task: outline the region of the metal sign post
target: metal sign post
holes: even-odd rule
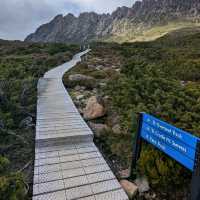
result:
[[[136,136],[135,138],[134,136],[133,145],[133,155],[132,160],[130,173],[130,177],[131,179],[135,179],[136,177],[136,172],[137,162],[140,157],[141,148],[142,142],[140,134],[142,125],[142,120],[143,116],[141,112],[138,117],[137,129]]]
[[[195,158],[196,162],[194,167],[193,176],[192,174],[191,190],[191,200],[200,200],[200,142],[198,142],[196,152],[196,160]]]

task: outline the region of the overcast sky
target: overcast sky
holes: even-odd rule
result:
[[[132,6],[135,0],[0,0],[0,39],[7,39],[11,40],[18,39],[22,40],[29,34],[35,31],[38,26],[49,21],[58,14],[63,14],[65,15],[70,12],[77,15],[81,12],[86,11],[94,11],[100,13],[106,13],[111,12],[120,6]]]

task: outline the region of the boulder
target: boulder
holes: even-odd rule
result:
[[[138,187],[133,183],[129,181],[125,180],[121,180],[120,183],[122,187],[125,191],[130,199],[134,199],[132,198],[137,194],[138,190]]]
[[[104,116],[106,113],[104,106],[99,102],[101,101],[98,101],[96,96],[93,96],[89,98],[87,102],[86,108],[84,110],[84,118],[88,120],[96,119]]]
[[[154,193],[150,193],[148,192],[144,194],[145,199],[150,200],[157,199],[156,196],[156,194]],[[188,200],[185,198],[183,198],[183,200]]]
[[[75,75],[70,75],[68,79],[70,80],[68,81],[83,81],[94,80],[94,78],[93,77],[80,74],[73,74]]]
[[[78,85],[74,88],[76,91],[80,91],[81,90],[81,86]]]
[[[94,133],[96,137],[99,137],[103,134],[101,133],[105,133],[103,132],[110,129],[109,128],[106,124],[98,124],[90,122],[89,125],[94,132]]]
[[[86,89],[86,87],[85,86],[81,86],[80,91],[85,91]]]
[[[138,178],[134,181],[135,183],[138,187],[139,193],[141,193],[148,192],[150,189],[148,181],[146,177],[141,177],[139,178]]]
[[[76,95],[76,98],[78,101],[84,98],[86,96],[82,95],[78,95],[77,97]]]
[[[93,78],[93,77],[80,74],[75,74],[73,75],[69,75],[68,80],[66,84],[68,87],[75,88],[75,86],[79,85],[80,86],[84,86],[86,88],[91,90],[91,89],[95,88],[97,84],[96,79]],[[79,89],[78,87],[77,89]]]
[[[102,70],[106,67],[102,65],[99,65],[95,67],[97,68],[95,69],[100,70]]]
[[[111,66],[112,69],[115,69],[120,68],[118,66],[114,65]]]

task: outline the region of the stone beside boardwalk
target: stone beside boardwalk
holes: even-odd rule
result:
[[[90,50],[87,50],[74,56],[72,60],[46,73],[38,82],[38,91],[37,114],[36,137],[34,173],[33,196],[33,200],[73,200],[77,199],[84,200],[128,200],[128,198],[121,186],[97,148],[93,142],[93,133],[82,118],[72,101],[62,82],[62,78],[64,73],[81,61],[81,57]]]

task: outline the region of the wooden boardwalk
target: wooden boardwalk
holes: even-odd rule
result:
[[[39,80],[38,85],[37,119],[36,132],[35,162],[34,171],[33,200],[73,200],[77,199],[84,200],[127,200],[128,198],[104,159],[93,142],[93,133],[82,118],[64,87],[62,80],[64,73],[74,66],[77,62],[81,61],[81,56],[88,52],[88,50],[74,56],[72,60],[48,72]]]

